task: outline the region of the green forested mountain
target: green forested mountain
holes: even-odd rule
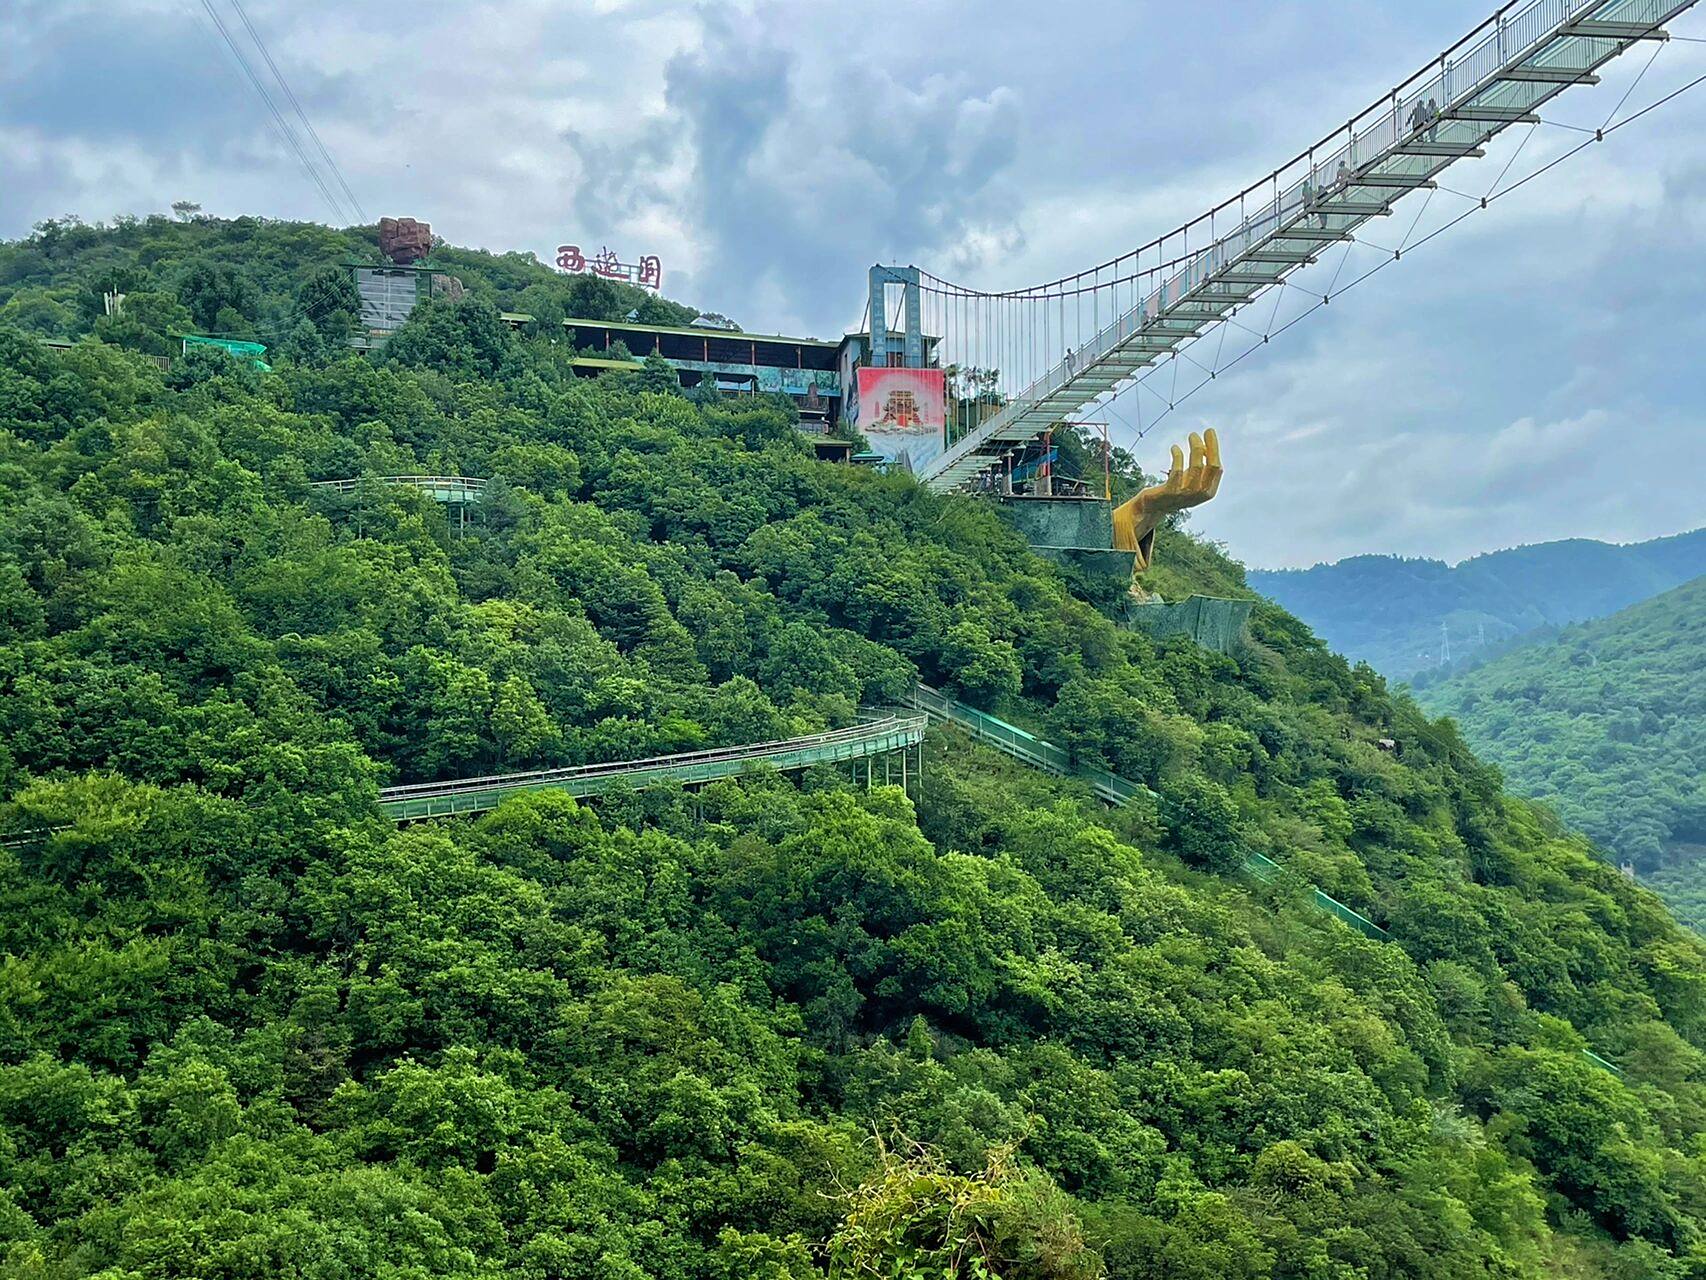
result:
[[[1420,693],[1428,708],[1455,717],[1478,750],[1501,767],[1516,790],[1543,800],[1618,857],[1634,861],[1644,872],[1698,859],[1706,839],[1706,577],[1607,618],[1566,628],[1555,639],[1522,649]]]
[[[907,479],[817,464],[780,404],[685,398],[664,365],[590,382],[572,377],[562,346],[508,332],[481,293],[427,305],[373,362],[338,353],[336,297],[266,375],[202,354],[160,369],[101,337],[147,346],[147,332],[99,332],[65,352],[0,329],[0,833],[0,1019],[0,1275],[69,1277],[502,1277],[698,1280],[799,1277],[1110,1278],[1660,1277],[1706,1276],[1706,946],[1546,815],[1504,792],[1455,734],[1267,604],[1235,656],[1119,630],[977,502],[934,497]],[[1158,793],[1121,811],[959,739],[931,737],[921,790],[853,787],[839,771],[576,801],[534,793],[479,819],[395,828],[376,808],[377,785],[760,740],[845,723],[920,677],[1038,729]],[[376,483],[339,497],[314,480],[425,472],[490,477],[481,513],[460,537],[424,494]],[[76,309],[93,259],[130,271],[129,230],[84,232],[63,276],[39,241],[0,250]],[[1242,580],[1211,548],[1166,529],[1157,553],[1171,589]],[[210,230],[239,272],[318,232],[255,222]],[[1309,909],[1311,879],[1391,931],[1376,943]],[[1264,852],[1299,875],[1261,886],[1234,873],[1245,851]]]
[[[43,222],[28,240],[0,244],[0,322],[46,338],[94,336],[156,355],[177,351],[168,334],[199,333],[262,341],[275,354],[304,360],[325,357],[328,342],[335,351],[354,314],[347,264],[380,262],[376,228],[334,228],[253,218],[176,220],[156,215],[97,227],[72,218]],[[536,329],[549,333],[565,316],[616,321],[636,311],[639,322],[683,325],[699,314],[695,309],[590,274],[565,277],[523,253],[494,254],[436,243],[429,264],[462,282],[468,291],[499,308],[533,315]],[[104,315],[103,294],[124,294],[122,314]]]
[[[1686,534],[1626,546],[1579,539],[1523,546],[1478,556],[1451,567],[1441,561],[1374,555],[1359,556],[1302,570],[1251,570],[1249,584],[1303,618],[1337,652],[1372,665],[1393,680],[1408,680],[1441,667],[1447,639],[1454,667],[1474,664],[1530,638],[1543,638],[1561,625],[1605,616],[1706,573],[1706,528]]]

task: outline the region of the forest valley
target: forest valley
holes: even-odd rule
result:
[[[565,344],[503,327],[498,309],[617,318],[639,303],[615,286],[567,280],[521,256],[435,250],[469,294],[427,303],[375,358],[346,352],[355,307],[340,263],[373,253],[367,233],[270,222],[148,219],[99,228],[59,222],[0,250],[0,810],[0,886],[0,1276],[840,1280],[1383,1280],[1398,1277],[1706,1278],[1706,947],[1552,816],[1508,794],[1457,735],[1265,601],[1232,655],[1123,630],[979,502],[933,496],[907,478],[819,463],[779,402],[683,394],[668,366],[577,379]],[[839,770],[576,800],[534,793],[480,818],[397,827],[378,813],[378,786],[780,738],[845,724],[921,679],[1045,735],[1156,794],[1108,811],[1088,791],[933,729],[920,789],[856,786]],[[1163,528],[1149,586],[1248,596],[1240,567],[1179,527]],[[482,506],[460,536],[426,495],[381,483],[330,495],[315,480],[422,473],[489,477]],[[212,351],[151,363],[181,318],[274,343],[265,373]],[[1372,941],[1309,907],[1309,881],[1384,925],[1393,941]],[[1237,874],[1251,851],[1294,872],[1266,886]],[[114,321],[97,302],[112,287],[143,300]],[[1120,456],[1121,493],[1143,478]]]

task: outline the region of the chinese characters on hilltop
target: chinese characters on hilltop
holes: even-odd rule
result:
[[[661,290],[661,261],[656,255],[644,255],[634,264],[620,262],[615,252],[606,246],[590,258],[586,257],[577,245],[560,245],[557,251],[556,264],[560,270],[573,274],[588,273],[653,290]]]

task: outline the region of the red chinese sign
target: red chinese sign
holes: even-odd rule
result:
[[[661,289],[661,260],[655,255],[643,255],[637,263],[630,264],[619,261],[615,252],[606,246],[589,259],[577,245],[560,245],[557,251],[556,264],[559,269],[572,274],[587,273],[656,291]]]

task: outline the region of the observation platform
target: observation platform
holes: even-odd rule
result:
[[[356,491],[362,484],[375,482],[416,488],[438,502],[448,505],[471,505],[480,501],[488,481],[482,478],[450,476],[384,476],[347,478],[312,482],[312,487],[322,491],[348,495]]]

